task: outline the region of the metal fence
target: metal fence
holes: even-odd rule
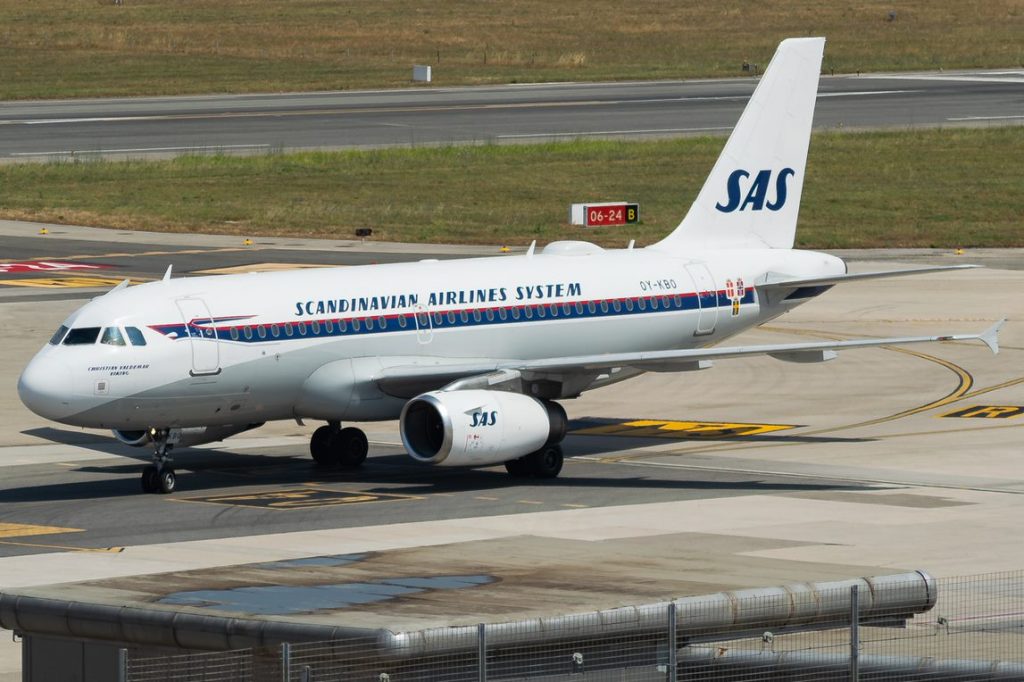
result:
[[[640,606],[514,622],[442,628],[403,633],[371,631],[366,636],[333,641],[284,644],[279,651],[241,651],[140,660],[127,655],[124,678],[127,682],[251,680],[392,682],[514,680],[594,682],[664,680],[860,680],[1024,680],[1024,571],[1008,573],[935,580],[923,573],[716,594]]]

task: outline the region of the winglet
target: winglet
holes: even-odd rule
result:
[[[991,351],[995,355],[999,354],[998,337],[999,331],[1006,321],[1006,318],[1003,318],[977,336]]]
[[[162,279],[162,281],[166,282],[170,280],[172,271],[173,264],[169,264],[167,269]]]

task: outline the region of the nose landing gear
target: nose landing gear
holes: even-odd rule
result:
[[[368,441],[364,432],[357,428],[351,427],[341,428],[339,422],[332,422],[315,430],[310,440],[310,452],[315,462],[321,466],[339,466],[347,468],[359,467],[366,459],[368,452]]]
[[[143,492],[152,493],[168,494],[174,492],[176,485],[176,477],[173,467],[173,459],[169,453],[173,445],[168,442],[169,436],[169,429],[152,429],[150,434],[155,447],[153,457],[154,463],[145,467],[142,472],[141,485]]]

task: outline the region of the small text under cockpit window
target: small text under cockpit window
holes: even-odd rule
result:
[[[100,343],[115,346],[125,346],[126,344],[125,340],[119,328],[115,327],[108,327],[103,330],[103,332]]]
[[[61,325],[52,337],[49,342],[52,345],[59,345],[69,330],[65,325]]]
[[[63,345],[87,345],[94,344],[99,336],[100,331],[100,327],[89,327],[85,328],[72,328],[63,341]]]

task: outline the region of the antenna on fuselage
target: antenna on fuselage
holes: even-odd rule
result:
[[[107,293],[111,293],[128,287],[130,282],[129,278],[126,278],[113,288]]]
[[[536,245],[536,240],[533,240],[530,245],[525,255],[531,258],[534,254]]]
[[[171,277],[172,269],[173,265],[169,264],[167,269],[162,279],[165,282],[170,281]]]

